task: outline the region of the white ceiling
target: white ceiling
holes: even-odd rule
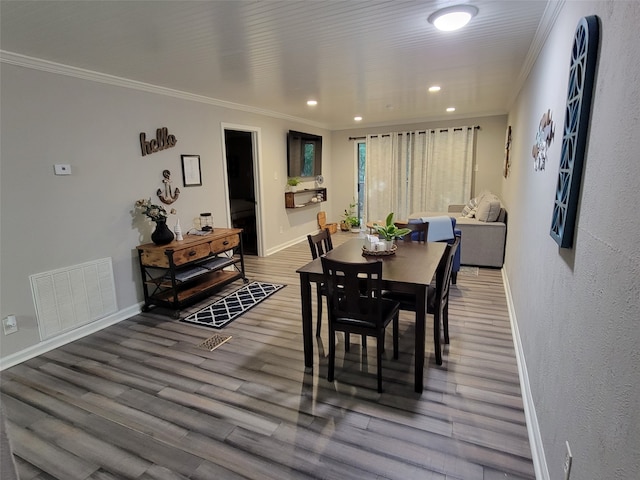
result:
[[[554,3],[540,0],[378,1],[343,0],[269,1],[230,0],[226,1],[0,1],[0,50],[237,104],[290,117],[330,129],[354,128],[360,126],[437,120],[449,117],[471,117],[506,113],[547,29]],[[459,3],[473,3],[480,11],[466,28],[457,32],[441,33],[425,20],[436,8]],[[433,84],[442,85],[441,93],[431,94],[426,89]],[[307,107],[306,102],[311,97],[320,103],[315,107]],[[444,113],[448,106],[456,107],[455,114]],[[353,121],[355,114],[364,117],[359,124]]]

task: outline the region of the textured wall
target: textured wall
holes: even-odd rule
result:
[[[570,443],[574,457],[571,479],[640,479],[640,311],[640,218],[635,207],[638,203],[640,134],[640,44],[637,31],[640,2],[630,1],[589,2],[567,1],[508,119],[514,130],[514,166],[510,178],[503,182],[503,195],[511,211],[505,268],[510,285],[550,478],[561,479],[566,439]],[[560,250],[549,234],[560,152],[571,44],[579,18],[596,13],[601,18],[601,47],[574,248]],[[550,108],[556,122],[556,135],[545,171],[534,172],[531,150],[540,118]]]

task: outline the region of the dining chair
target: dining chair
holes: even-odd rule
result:
[[[436,326],[442,322],[444,339],[445,344],[449,344],[448,305],[454,257],[460,243],[460,236],[456,236],[453,244],[447,244],[444,254],[436,271],[436,275],[435,288],[429,286],[427,297],[427,313],[434,314],[434,344],[436,359],[436,364],[442,365],[442,354],[440,342],[440,331]]]
[[[327,227],[318,233],[313,235],[311,234],[307,235],[308,242],[310,247],[312,259],[318,258],[334,248],[333,247],[330,231]],[[318,283],[316,284],[317,296],[317,321],[316,336],[320,336],[321,332],[322,308],[323,298],[322,298],[325,293],[325,288],[324,284]]]
[[[412,232],[401,238],[405,241],[415,241],[423,243],[427,242],[429,226],[429,222],[419,223],[404,223],[396,222],[395,225],[399,228],[408,228]]]
[[[376,337],[377,341],[377,391],[382,393],[382,355],[384,351],[385,331],[389,323],[393,322],[393,358],[398,359],[399,303],[382,297],[382,261],[366,263],[351,263],[334,260],[321,256],[326,288],[329,330],[329,360],[327,380],[332,383],[334,379],[336,340],[336,331],[343,331],[346,336],[351,333]]]
[[[453,243],[447,245],[437,268],[434,283],[428,287],[426,306],[427,313],[434,315],[434,346],[436,358],[436,364],[442,365],[442,357],[439,326],[442,324],[445,344],[449,344],[448,317],[448,304],[453,264],[453,260],[460,243],[460,236],[456,236]],[[383,291],[382,296],[387,299],[399,302],[401,310],[416,312],[416,295],[387,291]]]

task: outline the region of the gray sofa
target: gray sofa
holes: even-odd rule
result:
[[[489,267],[503,267],[507,224],[507,211],[502,207],[495,222],[486,222],[473,218],[461,217],[461,213],[465,205],[450,205],[447,212],[420,212],[412,213],[409,218],[414,219],[424,217],[446,215],[454,217],[456,221],[455,228],[461,230],[460,259],[462,265]]]

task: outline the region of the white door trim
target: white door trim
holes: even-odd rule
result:
[[[229,196],[225,134],[225,130],[230,130],[250,132],[252,140],[254,177],[254,188],[257,205],[256,206],[256,227],[258,256],[264,256],[263,231],[263,223],[261,220],[264,215],[263,206],[262,164],[261,160],[262,156],[261,149],[261,128],[259,127],[235,124],[221,122],[221,144],[222,146],[224,183],[226,210],[227,214],[227,224],[232,226],[231,219]]]

